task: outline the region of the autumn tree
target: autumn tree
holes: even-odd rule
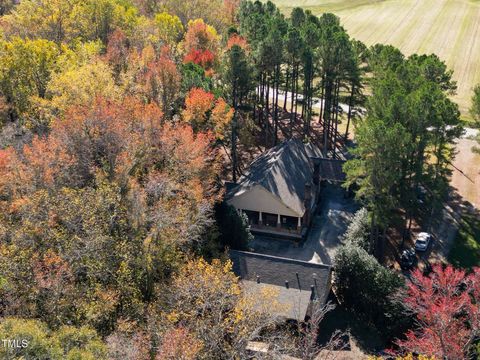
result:
[[[107,354],[106,347],[102,342],[100,338],[95,331],[87,327],[79,327],[65,326],[53,331],[43,323],[37,320],[31,320],[11,318],[4,318],[0,325],[0,335],[4,339],[15,339],[20,342],[24,340],[28,341],[28,346],[22,346],[10,347],[4,346],[0,347],[0,356],[5,359],[49,359],[53,360],[70,359],[97,359],[102,360],[107,359]]]
[[[185,33],[184,46],[185,52],[184,61],[185,63],[192,62],[201,66],[208,72],[212,73],[215,62],[217,59],[218,44],[219,38],[215,28],[207,24],[201,19],[189,20],[187,32]]]
[[[239,280],[232,271],[232,262],[222,263],[218,260],[213,260],[211,264],[202,259],[188,261],[181,270],[178,275],[174,276],[172,286],[169,293],[169,303],[172,309],[162,315],[163,321],[174,329],[181,329],[188,334],[193,337],[195,346],[198,352],[197,358],[245,358],[247,342],[258,336],[260,330],[272,324],[272,318],[268,311],[277,306],[271,295],[266,293],[262,296],[254,298],[243,293]],[[174,334],[180,330],[172,330]],[[170,341],[166,337],[164,341]]]
[[[109,36],[105,57],[107,61],[112,67],[117,79],[121,72],[125,71],[128,65],[129,49],[129,42],[125,34],[121,30],[117,29]]]
[[[408,331],[402,339],[397,340],[397,344],[403,352],[412,352],[425,354],[436,358],[447,359],[457,359],[468,358],[474,354],[474,345],[479,336],[480,326],[480,270],[476,267],[469,275],[463,270],[455,269],[451,266],[442,267],[438,265],[433,268],[433,272],[427,276],[423,275],[419,269],[413,272],[411,282],[409,282],[407,292],[403,302],[408,310],[416,316],[416,329]]]
[[[26,0],[21,2],[11,13],[5,17],[6,27],[8,35],[27,37],[34,39],[43,38],[59,44],[64,43],[72,43],[79,38],[85,41],[98,39],[107,44],[108,38],[113,31],[118,28],[131,35],[138,20],[137,9],[127,2],[119,0],[89,0],[85,1],[75,0],[47,0],[39,2],[32,0]]]
[[[181,77],[176,65],[170,56],[168,48],[163,48],[159,58],[148,63],[145,78],[145,89],[148,100],[156,103],[161,106],[163,112],[166,118],[170,118],[172,114],[174,103],[177,98],[180,89]]]
[[[172,15],[166,12],[165,12],[155,14],[154,20],[157,28],[160,40],[164,42],[167,46],[173,47],[177,45],[183,34],[184,30],[183,24],[180,20],[176,15]]]
[[[4,41],[1,45],[0,60],[3,65],[0,74],[0,90],[10,108],[9,114],[12,121],[31,110],[32,98],[46,98],[47,88],[53,72],[56,68],[56,63],[60,53],[58,47],[52,42],[43,39],[37,40],[24,40],[19,38],[15,38],[11,41]]]
[[[212,25],[220,31],[226,30],[231,24],[232,16],[236,9],[237,4],[237,0],[198,0],[193,7],[189,1],[175,0],[143,0],[146,1],[158,1],[158,8],[165,9],[168,13],[177,15],[185,27],[192,19],[204,19],[207,23]]]
[[[192,88],[188,94],[185,101],[185,109],[183,112],[183,119],[192,126],[195,131],[212,131],[219,140],[224,137],[233,115],[233,109],[221,98],[215,99],[214,95],[200,88]]]
[[[115,99],[119,97],[120,93],[120,89],[116,86],[113,73],[110,67],[105,63],[98,59],[88,63],[77,66],[67,67],[54,74],[48,85],[47,90],[48,95],[51,99],[51,106],[58,111],[53,115],[63,115],[66,110],[75,105],[86,105],[93,104],[96,98],[102,97],[106,98]]]
[[[156,299],[158,286],[178,264],[179,253],[200,245],[204,231],[211,223],[211,209],[218,198],[215,187],[216,156],[211,147],[211,137],[184,125],[174,126],[163,122],[160,110],[153,104],[145,105],[133,99],[124,99],[122,103],[100,100],[89,106],[78,106],[67,111],[64,120],[54,122],[50,134],[44,138],[37,138],[20,150],[7,149],[0,151],[2,208],[0,240],[0,273],[2,278],[0,313],[15,316],[36,316],[54,327],[69,322],[91,325],[104,335],[113,330],[118,316],[141,320],[144,304]]]
[[[1,0],[0,3],[0,16],[2,16],[6,14],[16,5],[16,1],[14,0]]]
[[[186,329],[180,326],[180,327],[169,330],[163,336],[161,346],[156,356],[156,359],[161,360],[174,360],[178,359],[189,360],[195,360],[204,346],[202,341],[198,339]]]

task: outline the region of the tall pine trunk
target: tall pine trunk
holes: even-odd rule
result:
[[[287,63],[286,72],[286,82],[285,86],[283,110],[286,112],[287,110],[287,100],[289,88],[289,75],[290,77],[289,67]]]
[[[279,63],[276,67],[275,72],[275,83],[276,87],[275,91],[275,95],[274,108],[275,106],[274,115],[274,128],[275,126],[274,133],[274,144],[277,145],[278,139],[278,101],[279,93],[280,73],[280,65]]]
[[[340,82],[341,81],[337,80],[335,98],[335,126],[333,132],[334,132],[333,137],[333,154],[334,158],[336,155],[336,151],[337,143],[336,145],[337,140],[338,126],[339,104],[340,83]]]
[[[299,66],[297,63],[296,67],[296,71],[295,86],[295,115],[294,117],[296,122],[298,110],[298,98],[299,80]]]
[[[291,89],[290,93],[291,97],[290,98],[291,102],[290,107],[290,136],[293,137],[294,119],[294,102],[295,82],[295,76],[296,78],[295,70],[295,66],[296,65],[292,64],[292,70],[291,85]]]
[[[355,84],[352,84],[350,96],[349,101],[349,108],[348,112],[346,130],[344,140],[346,142],[348,141],[349,129],[351,119],[352,115],[352,109],[353,105],[355,88]]]
[[[324,122],[324,157],[327,157],[329,147],[330,129],[332,106],[333,80],[329,79],[329,75],[326,75],[325,96]]]

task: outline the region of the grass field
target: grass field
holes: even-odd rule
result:
[[[476,83],[480,83],[480,1],[464,0],[272,0],[288,15],[293,7],[298,6],[308,9],[317,15],[326,12],[332,12],[338,15],[351,36],[371,45],[378,43],[391,44],[399,48],[407,55],[414,53],[436,53],[454,72],[454,78],[458,83],[458,94],[453,98],[459,105],[464,117],[468,117],[468,112],[473,87]]]

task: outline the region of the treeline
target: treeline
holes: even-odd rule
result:
[[[454,142],[462,133],[458,106],[449,99],[449,95],[455,92],[457,84],[451,79],[452,73],[436,55],[413,55],[407,58],[397,49],[390,46],[376,45],[370,50],[369,61],[373,76],[369,83],[372,94],[367,101],[367,116],[356,124],[355,135],[356,147],[350,151],[355,157],[344,166],[347,176],[346,186],[357,186],[356,196],[363,201],[371,213],[371,240],[376,251],[377,257],[382,258],[387,231],[392,222],[403,213],[404,225],[403,238],[407,236],[413,219],[421,216],[427,220],[425,226],[432,225],[433,218],[441,208],[448,190],[448,181],[451,170],[451,161],[454,155]]]
[[[245,1],[241,3],[238,16],[240,33],[248,42],[251,52],[252,66],[256,69],[254,77],[256,93],[252,100],[254,108],[253,117],[258,116],[260,122],[264,124],[266,135],[266,146],[276,144],[279,138],[279,108],[289,112],[290,124],[290,133],[284,136],[291,136],[297,117],[303,120],[303,136],[309,137],[313,116],[317,115],[322,128],[322,136],[321,145],[326,156],[334,155],[339,137],[338,129],[340,106],[340,101],[349,104],[347,132],[355,108],[362,103],[361,82],[363,55],[366,49],[362,44],[349,38],[338,17],[328,13],[318,17],[300,8],[294,8],[288,20],[271,1],[266,3]],[[322,99],[318,105],[318,112],[314,111],[315,100]],[[281,91],[283,96],[283,103],[278,99]],[[341,141],[348,136],[342,134]]]

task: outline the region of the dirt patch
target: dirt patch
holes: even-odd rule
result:
[[[472,147],[478,144],[474,141],[467,138],[459,139],[456,147],[457,153],[456,157],[453,163],[454,168],[453,169],[451,184],[462,198],[470,203],[477,208],[480,208],[480,155],[472,152]]]

